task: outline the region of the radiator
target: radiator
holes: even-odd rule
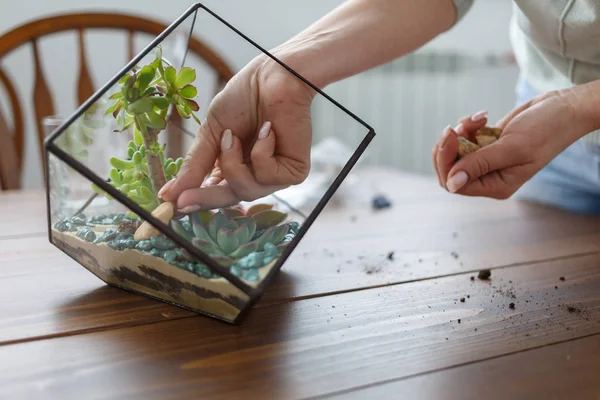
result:
[[[378,135],[369,147],[362,161],[366,164],[382,165],[421,174],[432,174],[431,149],[446,125],[453,125],[461,117],[483,109],[487,109],[493,124],[513,107],[515,99],[514,88],[518,74],[518,69],[511,57],[500,55],[475,58],[458,54],[421,51],[330,86],[324,91],[373,127]],[[338,111],[321,98],[314,103],[313,114],[314,138],[316,142],[328,137],[335,137],[351,146],[356,146],[366,131],[343,113]]]

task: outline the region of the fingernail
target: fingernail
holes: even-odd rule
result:
[[[232,147],[233,140],[232,137],[232,133],[230,129],[228,129],[223,132],[221,143],[221,151],[224,152],[228,150]]]
[[[215,177],[211,177],[209,178],[205,181],[205,185],[212,185],[216,183],[216,182],[220,179]]]
[[[447,187],[450,192],[454,193],[461,189],[468,181],[468,176],[464,171],[460,171],[455,174],[449,179],[448,180],[446,184]]]
[[[266,121],[262,126],[260,130],[259,129],[258,138],[259,140],[267,137],[271,129],[272,124],[271,123],[270,121]]]
[[[471,120],[475,122],[475,121],[479,121],[484,119],[488,117],[488,112],[484,110],[481,110],[471,116]]]
[[[439,149],[443,149],[447,140],[449,136],[452,131],[452,129],[450,125],[448,125],[444,130],[444,131],[441,138],[439,147],[441,148]]]
[[[163,185],[163,186],[159,191],[157,195],[157,197],[162,199],[164,194],[169,191],[169,190],[175,181],[176,180],[176,176],[169,181]]]
[[[463,133],[464,127],[462,123],[460,123],[456,126],[455,130],[459,135]]]
[[[188,214],[193,213],[199,211],[202,207],[199,205],[190,205],[178,210],[179,213],[184,214]]]

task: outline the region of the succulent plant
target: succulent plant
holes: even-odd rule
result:
[[[125,160],[113,157],[109,160],[112,168],[109,175],[110,179],[109,184],[134,201],[150,213],[157,207],[159,203],[150,180],[145,148],[141,137],[136,135],[133,141],[129,141],[127,153],[129,159]],[[183,158],[174,159],[168,158],[164,155],[165,146],[163,145],[160,150],[159,155],[164,171],[167,180],[172,179],[179,171],[183,163]],[[111,199],[111,197],[101,189],[93,184],[93,189],[100,194],[104,194],[107,198]]]
[[[109,184],[151,213],[160,203],[157,194],[164,184],[176,174],[183,163],[183,159],[173,160],[164,158],[165,145],[159,144],[158,135],[166,128],[169,109],[175,109],[180,116],[187,119],[191,118],[200,123],[194,112],[199,111],[199,105],[193,100],[197,95],[197,88],[192,85],[196,79],[196,71],[188,66],[177,70],[162,56],[162,50],[159,48],[153,61],[149,64],[141,67],[137,66],[119,80],[116,91],[109,99],[112,103],[105,112],[115,118],[117,127],[116,132],[122,132],[132,128],[134,140],[129,143],[127,151],[128,159],[124,160],[114,157],[110,161],[112,167]],[[111,199],[113,198],[94,185],[93,190]]]
[[[267,264],[277,257],[288,241],[292,223],[284,222],[288,215],[283,212],[272,210],[272,206],[263,204],[250,207],[247,212],[237,207],[221,209],[217,212],[201,211],[190,215],[191,223],[188,229],[181,222],[173,220],[171,223],[174,230],[192,243],[195,247],[208,254],[216,261],[226,267],[237,265],[244,269],[257,268]]]

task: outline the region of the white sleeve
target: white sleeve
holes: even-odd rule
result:
[[[456,8],[457,13],[457,17],[455,23],[461,20],[471,7],[474,1],[475,0],[453,0],[453,2]]]

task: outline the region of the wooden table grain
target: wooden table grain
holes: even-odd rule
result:
[[[267,293],[241,325],[231,326],[181,309],[107,286],[47,242],[44,199],[41,191],[0,194],[0,361],[0,399],[22,398],[77,399],[97,398],[144,399],[214,398],[279,399],[314,398],[358,399],[385,398],[435,399],[530,398],[600,399],[600,218],[563,212],[546,207],[518,202],[456,197],[443,191],[430,179],[380,169],[358,172],[358,187],[349,187],[343,200],[329,205],[293,254]],[[376,212],[368,206],[371,194],[387,194],[394,206]],[[478,270],[491,268],[491,280],[477,279]]]

